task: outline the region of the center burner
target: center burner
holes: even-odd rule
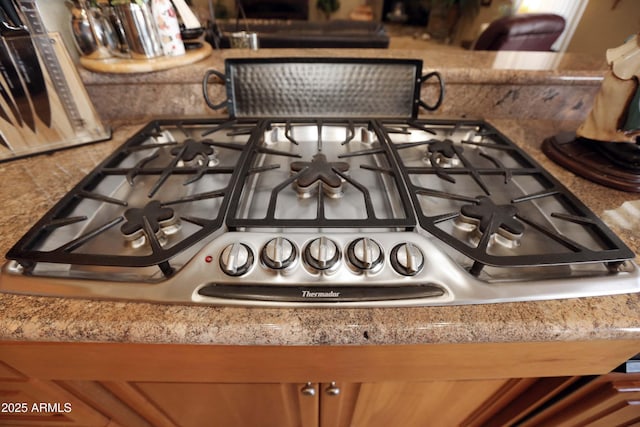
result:
[[[335,198],[343,196],[342,185],[345,181],[344,175],[349,171],[349,164],[345,162],[328,162],[326,156],[321,153],[316,153],[310,162],[295,161],[290,164],[290,168],[293,175],[295,177],[294,186],[301,198],[306,198],[311,197],[313,190],[321,188],[325,195],[329,197]]]
[[[232,227],[392,227],[404,229],[415,224],[408,195],[401,184],[401,173],[397,168],[382,134],[374,121],[328,120],[265,121],[262,134],[251,149],[251,158],[241,173],[242,189],[234,194],[228,224]]]

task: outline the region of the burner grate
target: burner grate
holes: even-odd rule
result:
[[[219,229],[223,223],[231,192],[238,175],[238,165],[246,155],[246,147],[255,123],[232,120],[163,120],[153,121],[126,142],[63,198],[8,252],[7,257],[18,261],[27,269],[39,262],[49,263],[119,267],[141,267],[158,266],[164,276],[171,276],[175,270],[170,261],[175,256]],[[234,136],[241,136],[238,142],[233,142]]]
[[[499,267],[544,266],[599,262],[614,264],[633,257],[633,253],[585,206],[547,172],[524,153],[521,149],[484,122],[462,121],[417,121],[409,124],[385,125],[394,131],[386,135],[400,164],[414,204],[420,226],[446,244],[472,261],[467,270],[478,277],[486,266]]]
[[[328,227],[387,228],[412,229],[415,225],[410,199],[402,184],[401,177],[388,146],[384,144],[377,124],[368,120],[354,120],[292,119],[279,121],[266,120],[261,123],[262,138],[255,138],[249,160],[241,172],[240,181],[242,187],[234,194],[227,223],[230,228],[252,227],[269,228],[305,228]],[[369,190],[382,187],[387,192]]]

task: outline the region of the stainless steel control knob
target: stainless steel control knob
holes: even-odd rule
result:
[[[280,237],[269,240],[263,247],[260,255],[262,261],[268,268],[276,270],[283,270],[293,265],[297,257],[298,252],[295,245],[288,239]]]
[[[334,241],[323,236],[313,240],[305,247],[303,255],[305,263],[315,270],[325,272],[330,272],[337,268],[341,256],[340,249]]]
[[[357,239],[350,243],[347,249],[347,258],[350,264],[358,271],[377,272],[382,268],[384,259],[384,254],[382,249],[377,242],[369,238],[364,237]]]
[[[424,266],[425,260],[424,255],[420,249],[412,243],[406,242],[398,245],[393,248],[390,255],[390,262],[394,269],[399,273],[405,276],[413,276],[419,273]]]
[[[234,243],[225,247],[220,257],[220,266],[227,275],[234,276],[240,276],[248,272],[254,262],[254,256],[252,250],[246,245],[242,243]]]

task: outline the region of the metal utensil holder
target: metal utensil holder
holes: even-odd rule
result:
[[[123,28],[130,54],[133,59],[144,59],[157,57],[163,55],[162,45],[154,21],[150,8],[145,4],[129,3],[127,4],[118,4],[113,6]]]

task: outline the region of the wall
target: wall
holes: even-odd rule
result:
[[[590,53],[603,55],[606,49],[622,44],[626,38],[635,33],[640,32],[640,1],[636,0],[590,0],[580,22],[577,27],[573,37],[567,48],[567,52]],[[616,3],[618,5],[612,11],[612,5]]]
[[[65,4],[65,0],[37,0],[36,3],[44,24],[48,31],[53,32],[59,32],[69,52],[73,58],[78,58],[78,52],[75,46],[71,32],[70,25],[70,13]]]

